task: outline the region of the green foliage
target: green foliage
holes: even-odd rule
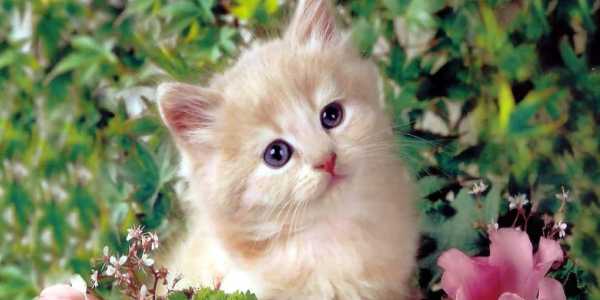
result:
[[[256,300],[256,296],[255,296],[249,292],[237,292],[233,294],[227,294],[222,291],[217,291],[205,288],[198,291],[196,291],[194,297],[193,295],[193,300]],[[177,292],[169,295],[168,300],[186,300],[191,298],[184,292]]]
[[[421,202],[422,220],[421,228],[425,237],[436,242],[436,250],[420,260],[420,267],[429,270],[433,270],[433,276],[437,278],[440,274],[440,270],[435,267],[437,257],[444,251],[451,248],[456,248],[470,255],[475,255],[480,253],[487,230],[487,223],[497,218],[501,203],[498,189],[494,188],[484,197],[469,195],[468,190],[464,189],[460,190],[459,194],[450,202],[441,201],[433,202]],[[451,216],[447,217],[450,211]]]
[[[510,194],[527,193],[538,220],[545,213],[568,221],[571,233],[564,242],[570,259],[552,275],[565,282],[568,299],[600,298],[598,266],[600,262],[600,71],[600,10],[598,1],[542,1],[346,0],[339,3],[340,20],[350,29],[360,51],[377,62],[384,78],[384,89],[407,164],[419,182],[424,236],[417,279],[427,299],[440,299],[441,293],[432,289],[440,276],[434,259],[451,246],[472,254],[486,254],[485,224],[495,221],[506,227],[513,221],[504,199]],[[167,78],[196,82],[206,81],[209,74],[224,69],[252,39],[264,37],[285,24],[283,14],[291,4],[272,0],[233,1],[196,0],[176,1],[155,0],[115,1],[30,1],[0,0],[0,213],[0,299],[32,299],[42,286],[64,279],[73,271],[89,277],[90,257],[98,257],[103,246],[124,250],[124,230],[137,222],[165,237],[179,225],[167,216],[177,209],[175,198],[175,152],[153,104],[155,83]],[[493,187],[479,199],[468,194],[466,189],[480,177]],[[574,200],[560,215],[555,195],[564,184]]]

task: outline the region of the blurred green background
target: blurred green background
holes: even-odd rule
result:
[[[360,51],[380,66],[386,98],[393,113],[403,156],[419,182],[423,237],[415,280],[427,299],[440,299],[439,272],[434,261],[441,251],[454,246],[470,254],[486,254],[485,224],[496,222],[508,227],[514,216],[508,211],[507,196],[524,192],[533,203],[530,235],[539,237],[543,214],[557,215],[560,203],[555,196],[564,185],[572,199],[562,217],[570,226],[563,244],[569,260],[550,275],[562,281],[569,299],[600,299],[600,73],[600,0],[480,0],[349,0],[336,2],[340,22],[350,30]],[[78,273],[89,279],[91,258],[99,256],[104,245],[124,250],[126,228],[138,222],[167,240],[180,226],[167,217],[177,211],[175,191],[178,187],[175,166],[176,154],[156,113],[153,88],[164,79],[203,83],[213,73],[224,69],[248,44],[277,34],[284,27],[294,2],[273,0],[93,1],[46,0],[24,1],[0,0],[0,299],[32,299],[42,287]],[[466,192],[480,178],[492,186],[478,202]]]

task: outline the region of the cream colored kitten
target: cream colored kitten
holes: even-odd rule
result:
[[[396,153],[390,119],[384,110],[376,66],[359,55],[336,29],[334,13],[325,0],[308,0],[300,2],[289,28],[283,37],[252,48],[244,53],[236,64],[223,74],[215,77],[207,88],[178,83],[164,83],[157,88],[161,114],[181,151],[183,168],[190,186],[184,197],[188,207],[188,231],[182,242],[173,248],[165,260],[172,272],[180,272],[192,284],[206,286],[217,285],[226,291],[251,290],[261,299],[404,299],[408,293],[407,280],[413,269],[417,238],[417,224],[410,181]]]

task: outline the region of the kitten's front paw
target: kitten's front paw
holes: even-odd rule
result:
[[[220,289],[227,293],[233,293],[237,291],[245,292],[249,291],[256,294],[258,293],[257,289],[256,282],[249,273],[240,271],[234,271],[229,273],[221,280]]]

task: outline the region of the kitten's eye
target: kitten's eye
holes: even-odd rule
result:
[[[270,166],[275,168],[279,168],[285,165],[290,159],[293,152],[293,148],[289,144],[283,140],[278,139],[269,144],[265,150],[263,157],[266,164]]]
[[[324,129],[331,129],[339,125],[343,119],[343,109],[340,103],[336,102],[332,102],[324,107],[321,112],[321,123]]]

